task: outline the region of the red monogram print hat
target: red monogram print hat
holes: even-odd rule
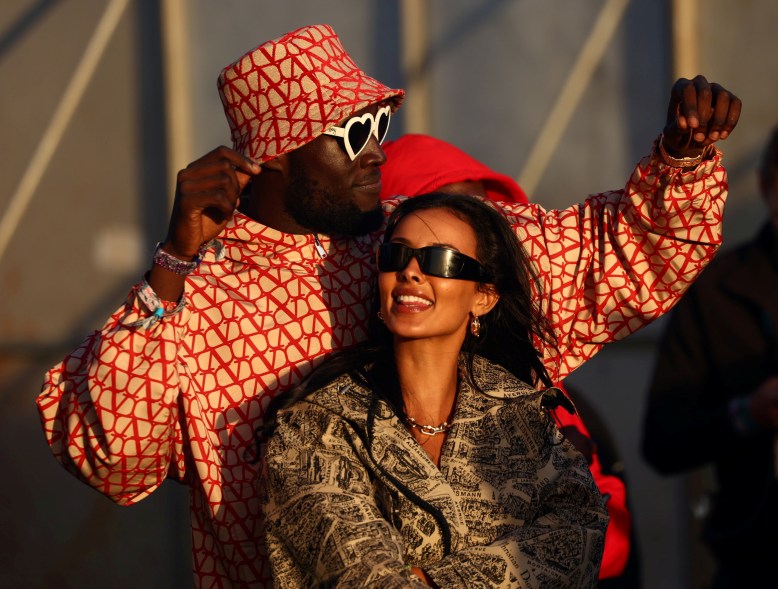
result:
[[[323,131],[347,118],[355,112],[378,102],[389,100],[394,111],[398,108],[404,96],[403,90],[389,88],[364,73],[347,54],[334,30],[329,25],[315,25],[301,28],[258,46],[221,71],[218,81],[219,93],[229,122],[234,149],[262,163],[282,154],[296,149],[318,137]]]

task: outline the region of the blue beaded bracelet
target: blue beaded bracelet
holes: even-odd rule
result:
[[[135,290],[137,296],[144,307],[151,313],[148,317],[142,318],[128,324],[128,327],[140,327],[148,329],[165,317],[173,316],[181,312],[185,307],[187,303],[185,292],[181,297],[177,304],[173,309],[166,311],[165,306],[144,278],[141,283]]]

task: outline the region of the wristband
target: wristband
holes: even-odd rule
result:
[[[664,135],[660,134],[658,145],[659,154],[666,165],[673,167],[684,168],[688,168],[695,167],[701,163],[708,152],[708,145],[698,156],[692,157],[676,158],[670,155],[666,150],[663,143]]]
[[[185,293],[181,297],[176,306],[167,311],[165,304],[157,295],[145,279],[136,288],[136,294],[143,305],[152,315],[128,324],[128,327],[142,327],[147,329],[165,317],[173,316],[181,312],[185,307],[187,303]]]

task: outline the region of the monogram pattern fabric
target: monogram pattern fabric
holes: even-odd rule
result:
[[[319,258],[313,236],[282,234],[238,214],[221,236],[227,256],[217,263],[209,253],[198,272],[187,278],[185,310],[146,329],[128,325],[150,315],[133,292],[105,325],[47,373],[37,401],[45,434],[56,458],[71,472],[119,504],[132,504],[149,495],[170,476],[190,486],[195,576],[197,587],[272,586],[263,548],[257,465],[250,461],[254,432],[271,397],[300,381],[328,352],[365,338],[374,274],[374,248],[378,235],[348,240],[321,239],[328,256]],[[559,211],[545,211],[538,205],[507,204],[504,209],[540,275],[538,298],[554,327],[560,343],[560,354],[541,348],[548,370],[556,383],[605,344],[628,335],[668,310],[713,256],[721,240],[721,222],[726,190],[725,172],[718,157],[687,173],[661,165],[654,156],[641,161],[624,190],[592,196],[585,203]],[[390,210],[396,200],[383,203]]]
[[[495,365],[477,357],[474,370],[484,395],[461,380],[454,417],[442,450],[439,470],[396,416],[382,401],[376,409],[371,408],[372,392],[345,375],[279,415],[279,426],[266,449],[267,544],[277,588],[384,586],[419,586],[405,564],[422,567],[438,586],[447,588],[594,587],[597,581],[608,516],[584,458],[561,435],[541,406],[542,397],[565,396],[556,388],[540,394]]]

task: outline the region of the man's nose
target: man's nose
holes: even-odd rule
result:
[[[386,161],[386,155],[378,141],[372,132],[367,144],[363,150],[359,155],[360,163],[363,165],[369,165],[382,166]]]

